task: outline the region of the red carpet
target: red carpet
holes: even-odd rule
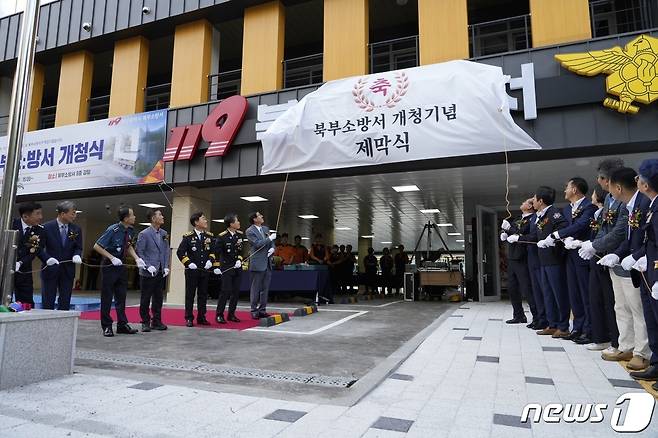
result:
[[[216,311],[209,309],[206,316],[211,325],[207,326],[198,325],[196,322],[196,309],[195,316],[194,328],[201,328],[243,330],[258,326],[260,321],[250,319],[252,318],[248,311],[237,311],[236,315],[241,321],[240,323],[230,322],[226,324],[217,324],[215,321]],[[186,322],[184,318],[184,309],[174,308],[162,308],[162,322],[169,326],[185,326]],[[126,313],[128,320],[131,324],[135,324],[135,328],[140,328],[141,320],[139,313],[139,307],[126,307]],[[81,319],[86,320],[100,320],[100,311],[87,311],[81,313]],[[113,308],[111,312],[112,318],[116,321],[116,314]]]

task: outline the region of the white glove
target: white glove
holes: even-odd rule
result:
[[[82,264],[82,260],[80,256],[78,255],[74,255],[72,258],[72,262],[79,265]]]
[[[621,261],[621,265],[624,270],[629,271],[633,268],[633,265],[637,262],[633,257],[632,255],[628,255]]]
[[[593,247],[591,241],[587,241],[583,242],[578,252],[579,256],[585,260],[589,260],[596,254],[596,250]]]
[[[52,257],[50,257],[46,262],[47,266],[59,265],[59,261],[56,259]]]
[[[148,266],[147,270],[152,276],[153,277],[157,274],[158,270],[153,266]]]
[[[274,248],[270,248],[268,251],[267,256],[269,257],[273,255],[271,254],[273,254],[275,250]]]
[[[556,240],[551,236],[549,234],[549,236],[544,239],[544,240],[546,247],[554,247],[555,245]]]
[[[512,235],[507,238],[507,242],[511,243],[515,243],[518,242],[520,236],[517,234],[513,234],[515,235]]]
[[[634,264],[632,268],[640,272],[646,272],[647,268],[647,261],[646,256],[643,256]]]
[[[195,270],[197,269],[197,265],[195,263],[191,263],[188,265],[188,269]]]
[[[19,271],[22,264],[22,262],[18,261],[17,263],[16,261],[15,271],[17,272]]]
[[[548,246],[545,241],[545,240],[542,239],[537,242],[537,247],[540,248],[544,249],[548,247]]]
[[[277,233],[276,232],[272,232],[269,237],[271,241],[272,241],[276,240],[277,236]]]
[[[619,257],[615,254],[607,254],[599,260],[597,262],[598,265],[606,266],[607,267],[612,268],[618,264],[619,262]]]
[[[571,244],[571,248],[569,249],[577,249],[581,247],[583,243],[582,241],[574,239]]]
[[[215,268],[213,271],[214,274],[217,275],[221,275],[222,273],[220,269],[219,268]]]
[[[508,235],[507,233],[503,232],[500,235],[500,240],[504,242],[507,241]]]
[[[567,249],[574,249],[572,246],[572,245],[574,241],[573,237],[568,237],[563,240],[563,242],[566,250]]]
[[[204,266],[204,269],[207,270],[211,269],[212,267],[212,262],[209,260],[207,260]]]
[[[658,300],[658,282],[655,282],[653,286],[651,291],[651,295],[653,299]]]
[[[110,260],[112,264],[112,265],[117,266],[122,266],[122,261],[119,259],[115,257],[112,257]]]
[[[550,236],[550,237],[555,239],[558,240],[560,239],[559,233],[558,231],[554,231]]]
[[[142,269],[146,269],[146,263],[141,258],[137,258],[136,260],[136,264],[138,268]]]
[[[170,271],[168,268],[164,268],[163,278],[168,276]]]
[[[511,227],[511,225],[509,221],[505,219],[505,220],[502,221],[501,228],[506,231],[510,229]]]
[[[242,265],[241,260],[237,260],[235,263],[234,268],[236,269],[240,269]]]

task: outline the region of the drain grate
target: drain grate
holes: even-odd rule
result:
[[[247,378],[321,386],[330,387],[348,388],[355,383],[356,379],[337,376],[327,376],[312,374],[276,371],[236,367],[225,367],[203,362],[165,359],[154,358],[108,353],[91,350],[85,350],[77,349],[76,354],[76,360],[87,360],[128,365],[142,366],[179,371],[186,371],[230,377]]]

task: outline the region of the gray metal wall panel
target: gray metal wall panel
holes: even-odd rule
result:
[[[48,35],[48,26],[50,11],[50,7],[43,7],[40,11],[38,27],[37,32],[38,41],[36,43],[36,50],[43,50],[46,44]]]
[[[222,179],[222,157],[217,157],[217,159],[211,159],[205,160],[205,179],[209,180],[218,179]]]
[[[77,42],[80,37],[82,21],[82,6],[83,0],[72,0],[71,5],[71,11],[69,23],[68,38],[69,43]]]
[[[597,138],[596,144],[608,144],[623,143],[628,140],[627,122],[627,118],[613,111],[601,108],[602,109],[594,111],[594,128]]]
[[[170,16],[170,0],[157,0],[156,15],[156,20],[158,20],[166,18]]]
[[[9,22],[9,27],[7,41],[7,49],[5,54],[7,59],[13,59],[16,55],[17,48],[19,27],[22,15],[12,15]]]
[[[119,0],[118,4],[117,13],[116,26],[116,30],[121,30],[126,28],[129,26],[130,6],[130,0]]]
[[[552,78],[561,75],[561,67],[559,63],[554,60],[554,51],[535,51],[531,52],[530,61],[534,63],[535,79]]]
[[[62,46],[67,44],[69,40],[69,28],[71,17],[72,0],[62,0],[60,3],[60,15],[58,32],[57,41],[57,46]]]
[[[116,29],[116,19],[118,11],[118,4],[119,0],[107,0],[105,8],[104,25],[104,32],[114,32]]]
[[[243,148],[232,148],[230,153],[222,158],[222,173],[223,179],[232,178],[236,178],[240,176],[240,150]]]
[[[131,6],[130,17],[130,27],[137,26],[141,25],[145,16],[142,12],[142,8],[144,4],[144,0],[132,0]]]
[[[244,144],[253,143],[255,140],[255,125],[257,120],[254,118],[245,118],[242,127],[238,133],[234,141],[234,144]]]
[[[105,34],[105,24],[107,0],[93,0],[93,17],[91,18],[93,26],[91,36],[96,37]]]
[[[629,140],[634,142],[655,141],[658,139],[658,111],[655,102],[653,105],[646,106],[641,104],[637,104],[640,108],[640,112],[636,115],[626,116],[629,136]]]
[[[180,0],[171,0],[169,7],[169,15],[172,16],[178,15],[184,12],[184,1]]]
[[[200,0],[199,3],[199,7],[202,8],[211,6],[215,4],[216,3],[212,0]],[[218,2],[218,4],[220,3],[222,2]]]
[[[189,163],[189,167],[188,171],[189,177],[189,181],[204,181],[205,177],[205,158],[203,154],[197,154]]]
[[[183,0],[184,6],[184,11],[187,12],[193,11],[199,9],[199,0]]]
[[[189,182],[189,161],[181,161],[176,163],[174,168],[173,177],[173,182],[176,183]]]
[[[253,144],[249,145],[246,145],[239,148],[240,153],[240,157],[239,176],[242,177],[256,176],[259,174],[260,166],[258,166],[258,150],[263,148],[259,144]]]
[[[565,145],[568,147],[586,147],[596,144],[597,139],[596,137],[594,108],[590,105],[580,105],[569,109],[569,113],[567,117],[562,118],[562,126],[561,128],[565,138]]]
[[[89,39],[93,33],[102,34],[103,30],[103,21],[98,22],[94,22],[94,0],[84,0],[83,4],[81,16],[81,21],[82,23],[86,22],[92,25],[91,31],[81,30],[80,35],[80,40]]]
[[[211,107],[212,106],[204,104],[204,105],[197,106],[193,107],[192,112],[192,117],[191,124],[202,124],[206,119],[210,111]],[[215,105],[212,105],[213,109]]]
[[[6,59],[7,42],[8,40],[9,25],[10,21],[8,17],[5,19],[0,20],[0,42],[1,46],[0,55],[3,59]]]
[[[57,43],[57,37],[59,30],[60,8],[61,4],[58,2],[50,4],[49,21],[48,27],[49,29],[47,33],[47,39],[45,43],[45,48],[50,49],[56,47]]]
[[[143,15],[142,20],[143,23],[149,23],[155,21],[156,17],[157,0],[144,0],[142,5],[150,8],[150,13],[145,15]]]
[[[535,140],[544,147],[560,148],[565,146],[565,142],[563,128],[563,115],[562,113],[563,109],[552,109],[548,110],[543,110],[540,116],[542,121],[538,124],[535,120]]]

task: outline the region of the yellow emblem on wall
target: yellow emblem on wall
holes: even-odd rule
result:
[[[617,112],[635,114],[639,111],[639,107],[632,104],[634,102],[649,104],[658,98],[658,39],[646,35],[642,35],[627,43],[623,49],[618,46],[608,49],[583,53],[561,54],[555,56],[562,66],[580,75],[593,76],[600,74],[607,74],[606,87],[608,93],[619,97],[619,100],[608,97],[603,101],[603,106],[619,111]]]

